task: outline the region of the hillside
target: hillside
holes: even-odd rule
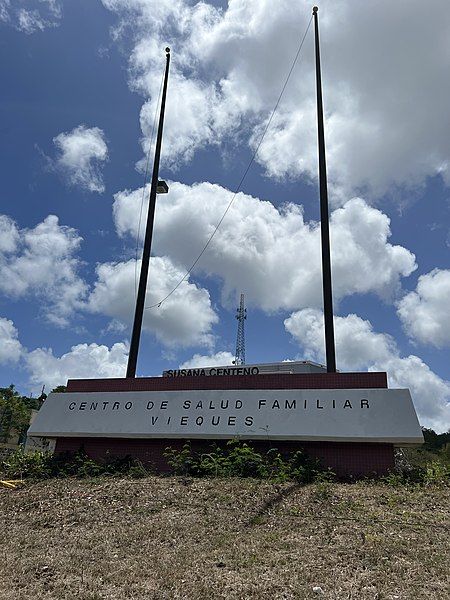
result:
[[[375,483],[342,484],[318,483],[305,486],[290,483],[278,484],[253,480],[208,480],[149,477],[141,480],[125,479],[51,480],[26,486],[19,490],[0,489],[0,599],[5,600],[52,599],[56,600],[189,599],[304,599],[308,598],[407,599],[418,598],[447,599],[450,586],[450,488],[393,486]]]

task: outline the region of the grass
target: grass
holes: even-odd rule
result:
[[[448,599],[450,587],[450,488],[435,486],[391,486],[381,483],[348,484],[321,482],[305,486],[290,483],[277,484],[249,479],[194,479],[150,477],[143,479],[54,479],[28,485],[18,490],[0,489],[0,600],[45,600],[282,599],[328,598],[333,599]]]

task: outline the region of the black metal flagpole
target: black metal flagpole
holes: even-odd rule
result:
[[[166,64],[160,114],[155,151],[154,163],[151,184],[149,204],[144,244],[135,313],[126,376],[128,378],[134,378],[136,374],[137,361],[142,324],[148,275],[153,229],[158,182],[159,166],[161,149],[167,87],[170,59],[170,49],[166,47]]]
[[[315,30],[316,85],[317,95],[318,144],[319,164],[320,199],[321,231],[322,267],[325,334],[326,358],[327,372],[336,372],[335,346],[333,314],[332,290],[329,219],[326,164],[323,111],[321,77],[319,36],[318,19],[318,7],[314,7],[313,11]]]

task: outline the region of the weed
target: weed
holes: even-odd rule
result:
[[[435,484],[440,485],[450,485],[450,466],[440,459],[435,459],[427,462],[422,466],[414,466],[399,472],[393,472],[384,477],[383,480],[386,484],[395,487],[403,486],[408,484],[429,485]]]
[[[168,464],[172,469],[174,474],[183,476],[192,475],[192,471],[194,468],[194,461],[190,443],[186,441],[181,451],[179,451],[169,447],[165,449],[164,455]]]
[[[315,485],[314,490],[312,495],[313,501],[320,503],[328,503],[332,501],[333,495],[333,483],[335,479],[335,474],[330,470],[317,473],[315,479]]]
[[[393,487],[397,487],[401,486],[405,484],[405,477],[404,473],[400,472],[401,473],[395,472],[390,472],[389,474],[382,478],[382,482],[383,481],[388,485]]]
[[[424,476],[424,482],[426,485],[435,484],[439,485],[446,484],[450,483],[450,467],[439,460],[435,460],[427,465]]]
[[[92,459],[82,450],[74,454],[67,453],[54,455],[48,452],[35,451],[27,453],[20,449],[10,454],[0,464],[0,476],[8,479],[25,478],[42,480],[52,477],[65,477],[72,476],[82,478],[91,478],[106,475],[114,476],[118,475],[129,476],[135,478],[148,476],[148,472],[142,464],[129,456],[124,458],[110,457],[100,463]]]
[[[265,452],[258,452],[251,444],[235,439],[227,441],[225,446],[212,445],[210,452],[198,454],[193,451],[190,444],[186,443],[181,450],[176,450],[170,447],[166,449],[165,456],[168,463],[176,475],[203,477],[249,477],[261,479],[268,479],[275,482],[296,481],[300,483],[309,483],[315,480],[318,475],[324,471],[317,460],[312,459],[301,450],[295,452],[287,456],[283,456],[276,448],[272,448]]]
[[[131,477],[135,479],[139,479],[141,478],[148,477],[150,474],[149,470],[145,468],[145,466],[138,460],[136,460],[129,468],[127,474]]]
[[[234,439],[224,444],[212,444],[209,452],[198,453],[193,450],[190,443],[186,442],[181,450],[167,447],[164,455],[174,474],[184,477],[204,477],[225,478],[232,477],[264,479],[279,483],[294,481],[301,484],[317,483],[316,498],[326,500],[329,483],[335,479],[334,473],[324,469],[319,462],[300,449],[285,456],[275,448],[259,452],[249,443]],[[0,477],[7,479],[29,478],[34,479],[44,479],[52,477],[68,477],[93,478],[101,476],[127,476],[135,478],[147,477],[150,471],[139,461],[130,456],[120,457],[109,456],[100,462],[89,457],[81,448],[77,453],[55,454],[39,451],[28,453],[18,450],[10,454],[0,462]],[[399,472],[392,472],[381,480],[386,484],[393,487],[411,486],[450,485],[450,465],[440,459],[435,459],[422,466],[414,466]]]
[[[26,453],[21,449],[13,452],[6,457],[0,465],[0,475],[10,479],[23,478],[28,478],[44,479],[50,477],[52,473],[51,463],[52,457],[51,453],[41,452]]]

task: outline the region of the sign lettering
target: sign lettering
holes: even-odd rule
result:
[[[102,437],[217,438],[278,439],[305,440],[384,441],[394,443],[422,443],[422,436],[410,395],[408,390],[370,389],[333,390],[211,390],[140,392],[103,392],[50,394],[30,428],[29,435],[44,437]]]

